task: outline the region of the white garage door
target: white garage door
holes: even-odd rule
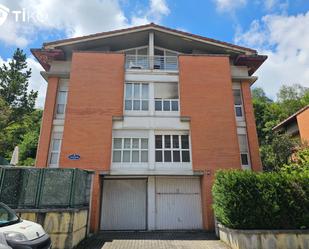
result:
[[[201,204],[200,183],[199,178],[174,178],[156,177],[156,229],[160,230],[171,229],[202,229],[202,215]]]
[[[147,183],[146,179],[121,179],[113,180],[104,180],[103,183],[102,209],[101,216],[101,230],[142,230],[146,229],[146,187]]]

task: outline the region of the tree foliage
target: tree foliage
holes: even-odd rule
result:
[[[285,135],[278,134],[272,130],[273,127],[303,107],[309,104],[309,89],[297,84],[290,86],[283,85],[280,89],[277,95],[277,100],[275,101],[267,97],[263,89],[261,88],[254,88],[252,91],[253,105],[255,113],[257,130],[260,147],[261,157],[264,169],[268,171],[271,170],[278,170],[282,165],[287,163],[293,152],[293,148],[298,145],[296,141]]]
[[[21,165],[28,164],[33,165],[35,157],[38,138],[39,136],[40,122],[42,114],[42,110],[35,110],[35,103],[38,93],[32,90],[29,91],[29,80],[31,76],[31,69],[28,69],[26,58],[26,54],[18,48],[14,53],[12,60],[7,64],[3,64],[0,68],[0,156],[4,157],[9,161],[15,146],[19,145],[20,149],[19,157]]]

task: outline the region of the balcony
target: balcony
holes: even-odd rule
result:
[[[132,69],[155,70],[174,71],[178,71],[178,60],[177,56],[158,56],[138,55],[126,55],[126,59],[125,64],[126,69]]]

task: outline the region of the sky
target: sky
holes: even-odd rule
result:
[[[30,80],[30,88],[39,91],[37,106],[43,108],[47,84],[40,75],[42,68],[32,55],[29,49],[42,47],[42,43],[65,38],[73,37],[155,22],[161,25],[212,38],[256,49],[261,54],[268,55],[268,59],[255,74],[259,79],[253,86],[263,88],[268,96],[274,99],[281,85],[291,85],[297,83],[309,88],[309,0],[175,0],[69,0],[0,0],[0,65],[8,62],[17,47],[22,48],[27,55],[27,61],[32,70],[32,76]]]

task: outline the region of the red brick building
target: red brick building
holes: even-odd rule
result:
[[[287,133],[293,137],[297,137],[298,138],[304,143],[309,143],[309,104],[281,122],[276,126],[272,129],[275,131]]]
[[[91,218],[92,231],[105,230],[155,230],[178,229],[201,229],[212,230],[214,226],[214,219],[211,206],[211,188],[215,171],[219,169],[251,169],[257,171],[261,170],[255,122],[249,87],[258,79],[253,74],[265,60],[267,56],[258,55],[255,50],[171,29],[153,24],[147,25],[47,43],[40,49],[31,50],[45,70],[42,74],[48,83],[46,99],[36,163],[36,167],[64,167],[90,169],[96,172],[92,195]]]

